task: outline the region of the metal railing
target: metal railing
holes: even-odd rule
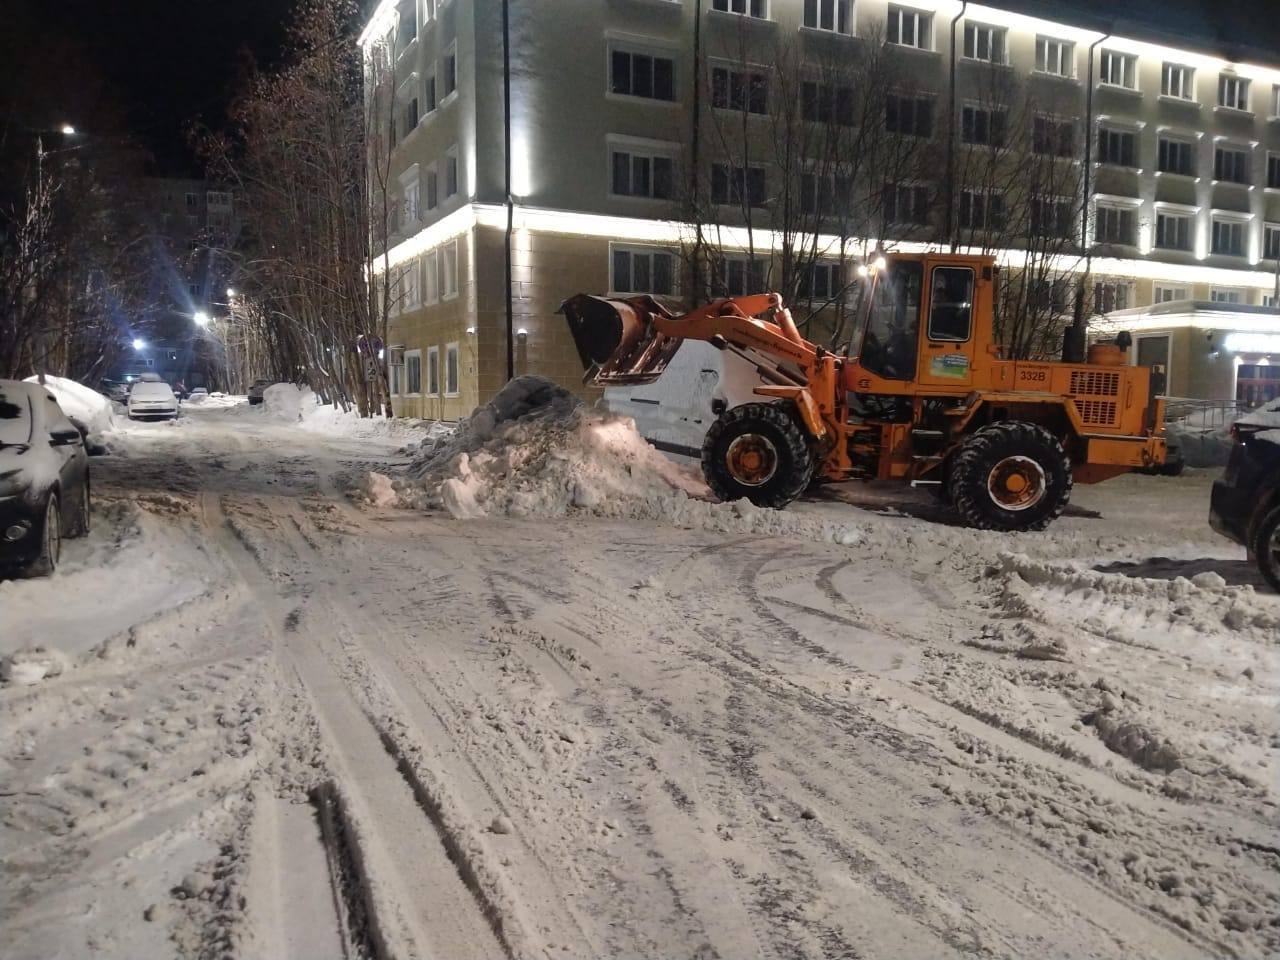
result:
[[[1232,423],[1251,409],[1248,404],[1239,401],[1205,400],[1192,398],[1166,397],[1165,419],[1166,433],[1171,443],[1176,443],[1186,464],[1195,467],[1211,467],[1225,465],[1230,451],[1229,428]]]

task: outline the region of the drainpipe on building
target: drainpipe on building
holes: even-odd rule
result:
[[[947,190],[946,235],[949,246],[954,253],[956,246],[954,231],[954,215],[955,159],[956,141],[955,137],[956,99],[956,26],[967,10],[968,0],[963,0],[960,10],[950,23],[949,107],[947,158]]]
[[[1086,355],[1087,326],[1084,314],[1085,287],[1091,272],[1092,244],[1088,228],[1088,214],[1092,185],[1093,105],[1094,80],[1094,59],[1096,47],[1111,36],[1110,28],[1089,46],[1087,58],[1085,152],[1082,174],[1082,198],[1081,213],[1082,245],[1085,256],[1085,269],[1076,288],[1072,325],[1064,332],[1062,360],[1067,363],[1083,363]]]
[[[509,39],[509,0],[502,1],[503,90],[504,102],[504,191],[506,204],[505,257],[505,311],[507,342],[507,377],[509,382],[515,375],[515,356],[514,343],[512,246],[514,205],[512,191],[511,113]]]

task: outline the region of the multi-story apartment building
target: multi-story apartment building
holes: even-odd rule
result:
[[[1006,218],[999,190],[956,183],[956,159],[1000,146],[1011,123],[1025,124],[1031,153],[1052,155],[1076,171],[1064,196],[1035,199],[1032,222],[1053,222],[1067,241],[1050,263],[1064,291],[1084,275],[1090,314],[1118,314],[1135,334],[1135,359],[1167,367],[1171,393],[1226,399],[1244,383],[1253,398],[1267,392],[1268,364],[1280,370],[1280,320],[1275,288],[1280,267],[1280,54],[1253,51],[1236,63],[1204,41],[1109,31],[1062,12],[1057,23],[988,5],[930,0],[576,0],[510,5],[509,66],[504,66],[502,3],[471,0],[382,0],[359,38],[372,72],[383,71],[396,101],[389,173],[398,208],[385,260],[395,278],[388,357],[398,413],[455,419],[500,388],[511,366],[578,388],[583,371],[557,307],[579,291],[690,296],[705,291],[688,258],[691,183],[699,183],[724,222],[695,215],[718,245],[718,289],[743,293],[773,277],[768,264],[789,241],[780,224],[776,139],[744,162],[721,154],[727,138],[706,135],[708,116],[739,112],[745,141],[784,97],[803,103],[804,119],[855,112],[864,92],[780,77],[782,54],[825,64],[867,57],[871,47],[894,64],[900,87],[881,94],[886,127],[932,144],[910,177],[885,190],[873,241],[891,249],[937,245],[967,229],[962,245],[991,250],[1011,270],[1026,261],[1018,237],[991,228]],[[843,258],[813,262],[799,287],[830,292],[851,281],[856,264]],[[992,77],[1012,78],[1042,106],[1020,115],[991,102]],[[801,175],[800,206],[831,202]],[[1054,283],[1052,297],[1064,313],[1072,306]]]

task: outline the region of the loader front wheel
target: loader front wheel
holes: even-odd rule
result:
[[[757,506],[780,508],[797,498],[811,482],[814,466],[807,436],[787,406],[780,403],[748,403],[725,411],[708,430],[702,448],[703,474],[710,488],[721,501],[747,499]]]
[[[1071,464],[1062,444],[1045,428],[1034,423],[1011,421],[992,424],[980,429],[966,439],[954,457],[949,487],[957,511],[968,524],[977,528],[1008,531],[1032,531],[1045,529],[1065,509],[1072,487]]]

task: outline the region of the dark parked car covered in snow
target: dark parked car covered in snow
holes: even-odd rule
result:
[[[1280,591],[1280,399],[1239,420],[1232,427],[1234,442],[1224,476],[1214,483],[1211,499],[1210,524],[1216,531],[1245,546],[1263,576],[1276,590]]]
[[[247,397],[249,405],[257,405],[264,403],[264,395],[267,388],[275,383],[275,381],[267,378],[259,378],[252,383],[248,390]]]
[[[69,420],[54,397],[38,384],[0,379],[0,572],[16,572],[37,576],[52,573],[60,559],[62,538],[87,535],[90,524],[90,480],[87,449],[82,431]]]

